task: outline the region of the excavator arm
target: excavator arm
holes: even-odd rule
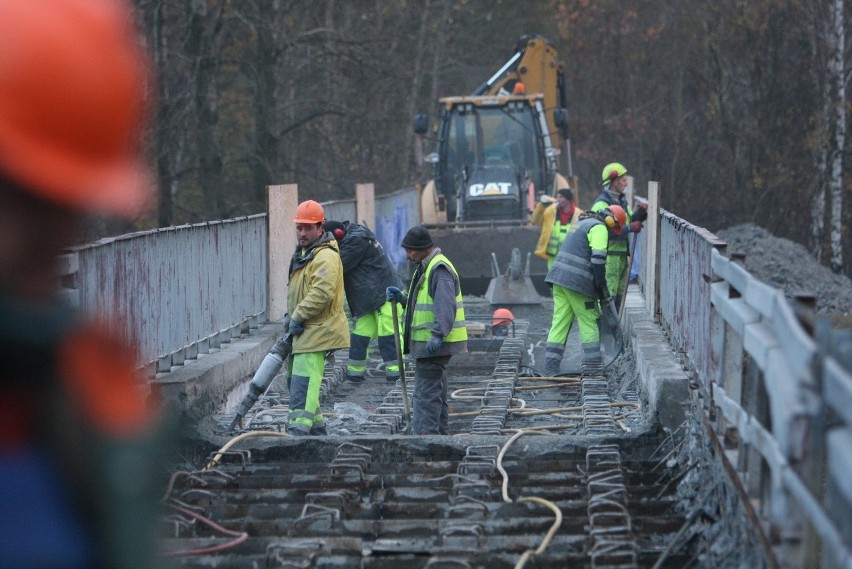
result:
[[[573,177],[568,134],[567,96],[564,73],[564,65],[559,59],[556,49],[543,37],[536,35],[524,35],[519,40],[514,55],[491,77],[474,91],[474,96],[494,96],[511,94],[516,83],[523,82],[527,94],[539,93],[543,95],[544,108],[553,147],[563,151],[567,162],[568,177]]]

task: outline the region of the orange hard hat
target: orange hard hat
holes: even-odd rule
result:
[[[492,318],[492,326],[503,325],[507,325],[514,321],[514,315],[509,309],[505,308],[499,308],[494,311]]]
[[[525,94],[525,86],[522,81],[517,81],[514,85],[513,90],[513,94],[517,95],[521,95]]]
[[[627,216],[625,211],[620,205],[611,205],[603,210],[603,220],[607,227],[616,235],[621,235],[622,229],[627,223]]]
[[[297,206],[296,213],[294,219],[296,223],[310,224],[323,223],[325,219],[323,207],[317,202],[313,200],[308,200],[301,203]]]
[[[129,5],[120,0],[0,0],[0,170],[2,174],[41,198],[91,213],[133,216],[149,203],[152,189],[151,177],[142,155],[142,134],[147,116],[146,89],[151,82],[150,70],[133,24]]]

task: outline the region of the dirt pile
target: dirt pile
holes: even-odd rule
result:
[[[817,314],[832,317],[835,325],[845,328],[852,327],[852,282],[847,276],[835,274],[828,268],[819,264],[805,247],[792,241],[774,236],[766,230],[753,224],[742,224],[718,231],[715,235],[727,242],[727,254],[745,254],[745,268],[756,278],[783,291],[787,297],[804,292],[814,294],[817,299]]]

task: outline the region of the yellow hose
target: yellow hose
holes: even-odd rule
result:
[[[249,437],[257,436],[290,437],[290,435],[276,431],[248,431],[237,436],[228,441],[205,466],[203,470],[209,469],[215,466],[219,461],[227,450],[239,441]]]
[[[522,569],[530,558],[534,555],[538,555],[544,552],[547,548],[561,525],[563,517],[560,509],[552,502],[542,498],[529,496],[531,497],[519,497],[517,502],[531,502],[544,505],[554,512],[555,516],[555,520],[542,542],[535,550],[526,550],[522,555],[514,567],[514,569]],[[500,472],[503,478],[501,489],[503,500],[508,503],[512,502],[508,495],[507,489],[508,485],[508,474],[502,466],[502,461],[505,454],[508,449],[517,439],[526,434],[545,434],[534,430],[522,429],[516,433],[504,444],[499,453],[497,459],[497,468]]]

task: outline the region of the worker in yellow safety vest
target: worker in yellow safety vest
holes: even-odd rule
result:
[[[467,351],[467,331],[459,277],[452,263],[433,242],[427,228],[417,225],[408,231],[401,244],[409,261],[417,266],[406,296],[398,287],[387,287],[387,300],[401,303],[405,306],[403,352],[415,357],[415,383],[413,401],[413,434],[449,434],[448,382],[446,376],[446,369],[453,354]]]
[[[556,199],[548,195],[543,195],[531,215],[531,222],[536,225],[541,226],[541,232],[534,253],[538,257],[546,260],[548,269],[550,269],[562,243],[571,227],[578,219],[583,210],[575,206],[573,192],[567,188],[558,190]]]
[[[629,208],[625,191],[628,185],[627,170],[621,163],[613,162],[605,166],[602,172],[602,191],[590,209],[596,212],[600,212],[613,205],[619,205],[627,213],[627,225],[622,233],[610,238],[606,269],[606,278],[610,294],[613,298],[616,307],[620,306],[622,297],[626,291],[625,271],[629,270],[628,263],[628,244],[629,234],[637,234],[643,229],[643,223],[647,218],[647,205],[643,203],[638,204],[635,211]]]
[[[545,281],[553,287],[553,315],[545,350],[545,376],[555,376],[559,374],[565,346],[574,318],[578,321],[583,365],[595,370],[601,363],[599,317],[599,302],[611,302],[605,275],[608,244],[611,238],[621,235],[627,222],[626,212],[617,204],[598,212],[586,212],[564,242],[551,269],[547,273]]]

